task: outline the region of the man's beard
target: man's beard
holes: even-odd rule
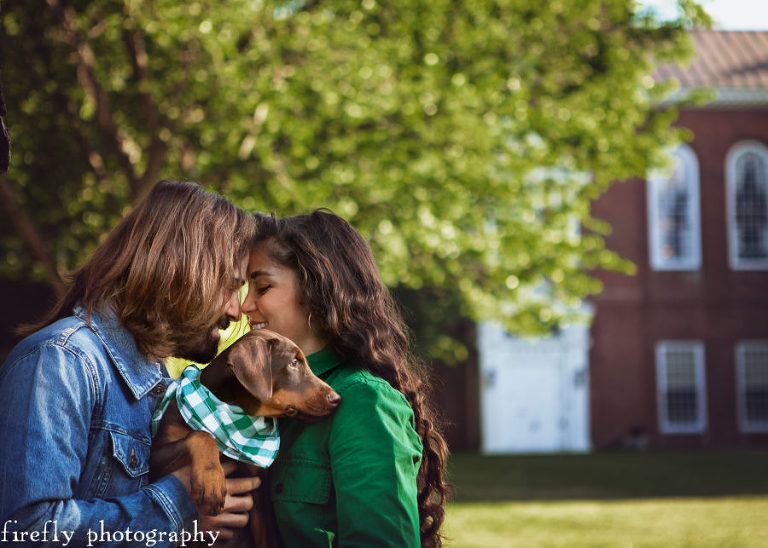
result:
[[[218,353],[220,338],[218,330],[226,329],[230,325],[231,318],[225,315],[221,317],[214,327],[218,329],[215,333],[213,329],[205,333],[196,334],[189,336],[178,342],[175,356],[180,358],[187,359],[202,364],[206,364],[213,360]]]

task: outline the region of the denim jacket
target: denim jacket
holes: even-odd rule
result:
[[[96,545],[126,544],[126,531],[154,534],[158,546],[171,546],[170,539],[193,527],[197,512],[181,482],[171,474],[153,483],[148,482],[151,417],[170,382],[161,364],[151,362],[139,352],[131,334],[123,328],[112,312],[91,315],[89,324],[81,307],[76,307],[73,316],[62,319],[24,339],[12,351],[0,371],[0,523],[7,540],[12,541],[11,531],[47,531],[49,543],[55,526],[60,538],[52,546],[64,546],[62,531],[75,532],[69,546],[87,546],[90,532],[101,534]]]

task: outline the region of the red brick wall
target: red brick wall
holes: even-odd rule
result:
[[[591,299],[597,311],[591,333],[593,343],[590,354],[591,423],[593,444],[597,449],[623,445],[632,428],[639,427],[645,432],[649,445],[660,447],[733,447],[768,446],[768,435],[743,435],[738,432],[735,378],[735,344],[742,339],[768,339],[768,271],[732,271],[728,262],[725,189],[725,161],[729,148],[742,140],[757,140],[768,146],[768,109],[754,110],[692,110],[681,113],[679,124],[692,130],[694,138],[690,145],[698,157],[700,169],[702,236],[702,268],[695,272],[662,272],[650,270],[648,253],[645,182],[637,180],[615,184],[607,194],[593,204],[593,215],[611,222],[614,232],[606,239],[609,247],[637,264],[637,275],[632,277],[603,272],[597,273],[605,285],[604,292]],[[708,431],[695,435],[663,435],[658,433],[654,344],[663,339],[698,339],[705,343]]]

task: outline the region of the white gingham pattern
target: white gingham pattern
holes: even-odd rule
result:
[[[198,381],[200,369],[190,364],[183,372],[179,380],[170,384],[163,399],[152,417],[152,435],[156,434],[161,418],[171,401],[175,398],[182,417],[191,428],[208,432],[214,437],[221,452],[230,458],[268,468],[275,459],[280,443],[280,439],[276,419],[270,418],[248,416],[240,407],[224,403]]]

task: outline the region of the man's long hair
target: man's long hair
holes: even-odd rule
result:
[[[255,245],[265,245],[272,259],[279,264],[296,271],[302,304],[311,312],[312,325],[350,364],[367,370],[386,381],[405,396],[413,410],[416,430],[423,443],[423,455],[417,479],[419,520],[422,547],[441,546],[440,528],[444,519],[444,504],[450,488],[443,478],[448,449],[440,430],[440,422],[430,402],[428,375],[424,366],[411,352],[408,330],[388,289],[381,280],[373,254],[363,237],[345,220],[326,210],[316,210],[310,215],[282,218],[258,214]]]
[[[144,200],[114,228],[86,262],[73,275],[69,289],[47,317],[37,325],[25,327],[23,331],[28,333],[69,315],[78,303],[84,307],[88,318],[94,312],[107,312],[110,308],[133,337],[140,352],[153,359],[169,357],[190,334],[212,330],[221,317],[226,301],[236,289],[236,277],[240,262],[245,258],[254,235],[255,224],[252,216],[239,209],[223,197],[203,191],[197,184],[165,180],[158,182]]]

